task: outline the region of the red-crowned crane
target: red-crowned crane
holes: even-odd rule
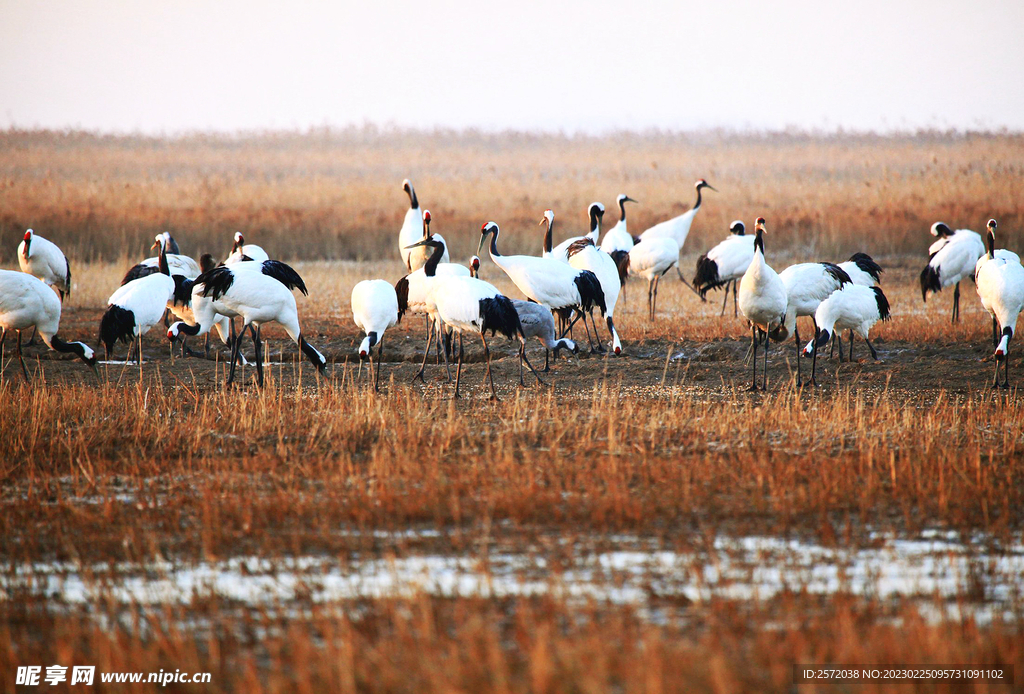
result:
[[[869,340],[869,331],[876,322],[890,320],[890,307],[887,299],[880,287],[868,287],[851,283],[847,283],[834,292],[818,306],[815,315],[815,320],[817,327],[816,337],[808,343],[803,352],[805,356],[813,355],[811,383],[815,383],[817,350],[829,342],[831,336],[845,329],[851,330],[850,347],[850,361],[853,361],[853,334],[859,335],[869,347],[872,357],[877,361],[877,352]]]
[[[398,300],[395,288],[383,279],[363,280],[354,286],[351,296],[351,305],[354,322],[366,335],[359,347],[359,355],[369,357],[370,365],[370,375],[373,381],[375,391],[379,391],[379,377],[384,335],[387,329],[395,325],[399,320]],[[375,375],[372,352],[377,345],[377,366]]]
[[[752,362],[753,378],[750,390],[754,391],[758,389],[756,375],[756,352],[760,334],[765,339],[762,389],[767,390],[767,358],[771,334],[782,325],[785,319],[788,301],[786,287],[776,271],[767,264],[765,258],[763,236],[765,232],[765,218],[759,217],[755,224],[754,258],[740,281],[738,297],[740,311],[751,324],[753,357]]]
[[[0,270],[0,329],[17,331],[17,354],[25,380],[29,380],[28,372],[23,359],[21,346],[23,330],[33,326],[45,344],[55,351],[75,354],[93,369],[96,362],[93,350],[82,342],[65,342],[57,336],[61,314],[61,302],[53,291],[37,279],[23,272]],[[0,365],[3,361],[2,345],[0,345]]]
[[[53,287],[59,292],[61,303],[71,292],[72,284],[70,266],[68,260],[57,245],[34,233],[32,229],[27,229],[18,248],[18,256],[19,266],[22,272],[35,276],[46,284]]]
[[[199,276],[194,282],[192,290],[192,309],[197,323],[191,326],[181,321],[171,324],[167,334],[172,343],[181,334],[194,336],[208,333],[220,316],[242,316],[243,326],[233,344],[230,370],[226,385],[231,386],[240,350],[241,338],[249,327],[254,346],[258,386],[263,386],[261,326],[270,322],[278,322],[319,372],[324,374],[327,361],[323,355],[307,342],[300,330],[296,302],[291,290],[295,288],[305,289],[301,279],[291,267],[279,261],[266,261],[262,263],[243,262],[233,266],[219,266]]]
[[[99,337],[105,348],[105,359],[109,360],[112,349],[119,339],[129,344],[129,351],[126,361],[130,359],[132,351],[137,348],[137,362],[142,364],[142,336],[162,320],[168,302],[173,300],[176,284],[170,275],[166,254],[166,240],[158,236],[159,253],[158,258],[159,272],[135,279],[120,287],[109,297],[107,309],[100,320]]]
[[[527,298],[544,305],[554,311],[562,309],[573,309],[578,315],[570,324],[570,329],[577,319],[586,315],[597,305],[605,315],[606,309],[604,293],[600,282],[594,273],[588,270],[579,270],[563,262],[549,258],[520,255],[505,256],[498,251],[497,242],[500,230],[496,223],[488,222],[482,225],[478,254],[490,234],[490,256]]]
[[[781,343],[792,334],[794,339],[797,367],[796,386],[802,385],[801,362],[801,347],[797,319],[803,316],[809,316],[813,318],[820,303],[845,284],[851,283],[849,275],[836,264],[828,262],[795,263],[778,274],[787,291],[787,307],[784,322],[770,337]]]
[[[938,292],[951,285],[955,285],[951,323],[959,321],[959,284],[961,280],[972,275],[977,261],[985,252],[985,245],[980,235],[973,231],[965,229],[953,231],[944,222],[935,222],[931,228],[931,234],[940,238],[929,247],[929,262],[921,272],[920,279],[923,300],[927,301],[930,294]]]
[[[994,356],[996,364],[993,387],[1009,388],[1008,366],[1009,360],[1009,343],[1015,332],[1017,319],[1024,308],[1024,269],[1019,261],[1000,255],[995,246],[994,231],[996,227],[993,220],[989,223],[988,240],[988,261],[983,264],[977,275],[978,292],[985,306],[997,321],[1001,336],[996,346]],[[1004,381],[999,384],[999,369],[1001,361],[1004,368]]]
[[[734,220],[729,229],[730,235],[698,259],[693,284],[703,300],[710,291],[724,286],[725,293],[720,316],[725,314],[730,282],[733,288],[734,308],[734,316],[737,315],[737,282],[743,276],[753,257],[753,237],[745,234],[745,224],[740,220]]]
[[[993,337],[993,347],[998,346],[999,338],[998,322],[990,306],[988,305],[986,297],[982,295],[980,288],[977,289],[978,293],[984,307],[992,317]],[[1014,252],[1007,249],[995,249],[995,253],[994,257],[1015,262],[1020,263],[1020,257]],[[978,276],[983,265],[994,256],[987,252],[979,258],[975,266],[974,277],[976,285]],[[992,236],[994,242],[994,233],[998,225],[995,219],[990,219],[987,224],[988,231]]]
[[[487,379],[491,392],[491,399],[499,400],[493,381],[490,353],[485,334],[488,330],[493,334],[500,332],[509,339],[520,341],[519,355],[540,382],[544,383],[525,355],[525,337],[516,311],[510,300],[488,283],[471,277],[449,277],[440,280],[433,293],[435,302],[440,319],[458,334],[459,342],[455,394],[456,398],[460,397],[459,391],[464,354],[463,333],[467,332],[479,334],[483,344],[487,368]]]
[[[428,228],[430,217],[429,211],[424,211],[425,229],[426,235],[413,245],[413,250],[418,251],[422,248],[426,248],[432,252],[423,266],[401,278],[395,285],[398,304],[399,319],[407,312],[426,314],[428,333],[423,362],[419,371],[412,379],[424,381],[425,366],[431,344],[436,336],[438,353],[441,349],[440,325],[432,297],[433,286],[438,278],[456,276],[471,276],[472,270],[459,264],[441,262],[448,255],[445,243],[439,236],[430,233]],[[445,336],[445,348],[446,372],[449,343]]]

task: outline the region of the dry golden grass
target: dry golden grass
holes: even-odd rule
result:
[[[435,213],[435,228],[453,245],[453,257],[467,258],[476,247],[478,227],[490,218],[502,225],[507,249],[535,251],[541,240],[536,225],[544,209],[554,208],[565,236],[585,227],[585,206],[594,199],[606,202],[612,218],[615,194],[626,192],[643,203],[632,208],[631,229],[636,233],[693,205],[693,180],[704,176],[722,192],[708,193],[686,249],[696,254],[724,235],[731,219],[765,216],[777,248],[804,248],[816,255],[845,255],[864,249],[874,254],[921,253],[928,247],[928,226],[937,220],[980,230],[989,216],[999,218],[1007,247],[1022,247],[1024,140],[1020,135],[925,133],[901,136],[734,135],[726,133],[619,135],[598,138],[475,133],[383,131],[370,128],[307,133],[164,139],[14,131],[0,132],[0,246],[12,254],[26,226],[61,244],[73,259],[136,257],[159,231],[172,230],[189,253],[227,254],[232,232],[239,230],[283,259],[395,258],[395,236],[407,207],[400,181],[412,177],[423,205]]]

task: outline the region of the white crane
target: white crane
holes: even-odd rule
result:
[[[196,321],[195,326],[179,321],[171,325],[167,334],[172,343],[180,335],[205,335],[215,324],[220,316],[241,316],[243,320],[242,328],[232,344],[231,364],[226,386],[232,385],[244,330],[249,327],[254,346],[258,385],[263,386],[261,327],[264,323],[278,322],[320,373],[325,373],[326,358],[306,341],[300,330],[296,302],[291,289],[298,286],[295,279],[299,276],[291,267],[279,261],[268,261],[257,264],[240,263],[233,266],[219,266],[197,278],[192,289],[192,308]]]
[[[162,238],[168,251],[166,255],[168,267],[172,275],[180,275],[188,279],[195,279],[202,271],[201,265],[191,257],[177,253],[171,251],[173,240],[169,233],[165,232],[155,237],[155,241],[151,248],[155,250],[159,249]],[[158,256],[154,256],[144,260],[130,268],[126,273],[121,282],[122,286],[133,280],[152,274],[160,273]]]
[[[851,282],[849,275],[836,264],[828,262],[795,263],[778,274],[787,291],[787,307],[784,321],[771,337],[781,343],[792,334],[794,338],[797,366],[797,386],[802,385],[802,379],[800,359],[801,349],[797,318],[808,315],[813,319],[819,305],[840,287]]]
[[[1009,360],[1009,343],[1015,332],[1017,319],[1024,306],[1024,269],[1019,261],[1000,256],[995,247],[994,224],[990,221],[988,236],[988,253],[989,259],[980,269],[977,276],[978,292],[986,308],[994,317],[1000,330],[1001,338],[996,346],[994,356],[996,364],[993,387],[999,386],[999,367],[1001,361],[1004,368],[1004,378],[1001,387],[1009,388],[1008,366]]]
[[[769,335],[782,325],[785,319],[788,301],[786,287],[776,272],[765,261],[763,235],[765,231],[765,218],[759,217],[755,224],[754,258],[740,281],[738,298],[740,312],[751,322],[753,357],[752,361],[753,379],[750,390],[757,390],[756,369],[756,354],[759,334],[764,336],[765,348],[762,389],[766,390],[767,382],[767,358],[770,341]]]
[[[354,322],[366,335],[359,347],[360,357],[368,356],[370,361],[370,375],[373,380],[375,391],[379,390],[379,377],[384,335],[387,329],[395,325],[399,320],[398,300],[395,289],[389,282],[379,279],[361,281],[354,286],[351,296],[351,305]],[[377,361],[376,374],[374,374],[372,349],[377,346]]]
[[[545,372],[549,371],[549,358],[552,351],[556,360],[561,349],[566,349],[575,354],[579,349],[573,340],[565,338],[557,339],[553,315],[548,308],[540,304],[528,301],[513,299],[512,303],[520,320],[525,340],[533,337],[537,338],[545,348]],[[520,383],[525,386],[522,370],[523,359],[521,355],[520,362]]]
[[[93,369],[96,362],[92,348],[80,342],[65,342],[57,336],[61,314],[61,302],[53,291],[37,279],[23,272],[0,270],[0,327],[3,331],[12,330],[17,331],[17,354],[25,379],[29,380],[28,372],[23,359],[21,346],[23,330],[33,326],[45,344],[55,351],[75,354]],[[2,346],[0,342],[0,366],[3,362]]]
[[[22,272],[35,276],[46,284],[53,287],[59,293],[61,302],[71,293],[72,283],[69,262],[58,246],[46,239],[34,233],[32,229],[27,229],[18,248],[18,256],[19,266]]]
[[[734,220],[729,227],[730,235],[698,259],[692,285],[704,300],[708,292],[721,287],[726,288],[720,316],[725,314],[730,282],[732,284],[734,303],[734,316],[737,315],[737,282],[743,276],[753,257],[753,237],[745,234],[745,224],[740,220]]]
[[[441,352],[441,326],[433,300],[432,293],[437,280],[443,277],[470,276],[473,271],[459,264],[442,262],[442,258],[448,254],[444,241],[436,235],[429,234],[413,245],[412,249],[418,251],[421,246],[432,251],[426,263],[421,267],[400,279],[395,286],[398,304],[399,319],[407,312],[425,314],[427,318],[428,333],[424,358],[419,371],[412,379],[424,381],[425,366],[431,345],[436,336],[437,351]],[[447,360],[451,345],[446,335],[444,347],[447,373]],[[429,211],[424,211],[425,218],[429,218]]]
[[[923,300],[926,301],[931,294],[951,285],[955,285],[951,323],[959,321],[959,281],[972,275],[977,261],[985,252],[985,246],[979,234],[968,229],[952,230],[943,222],[935,222],[931,228],[931,234],[940,238],[929,247],[929,261],[921,273],[920,278]]]
[[[818,349],[828,343],[831,337],[844,329],[848,329],[862,338],[869,347],[872,357],[877,361],[877,352],[869,340],[869,331],[879,320],[887,322],[890,318],[890,308],[889,303],[881,288],[876,286],[870,287],[846,282],[842,288],[835,291],[817,307],[815,318],[817,328],[816,337],[807,344],[803,352],[805,356],[813,355],[811,383],[815,383],[816,365],[816,357]],[[850,341],[850,361],[853,362],[853,338],[851,334]]]
[[[594,273],[588,270],[579,270],[563,262],[549,258],[520,255],[504,256],[498,251],[497,242],[500,230],[497,224],[492,221],[482,225],[478,254],[483,247],[488,235],[492,234],[489,249],[491,258],[506,274],[527,298],[544,305],[553,311],[572,309],[578,316],[569,324],[569,328],[581,317],[589,313],[597,305],[604,315],[606,311],[605,296],[600,282]],[[589,326],[587,330],[589,341]]]
[[[854,284],[867,287],[878,286],[883,269],[867,253],[858,252],[853,254],[849,260],[838,264],[850,277]],[[841,355],[842,343],[840,334],[834,334],[830,346],[830,358],[832,357],[834,346],[838,343]],[[853,339],[852,329],[849,333],[849,340]]]
[[[657,291],[660,279],[669,269],[678,264],[679,256],[679,248],[673,239],[666,237],[656,237],[648,239],[643,239],[632,248],[623,263],[630,274],[635,274],[648,280],[648,307],[649,319],[653,320],[655,316]]]
[[[491,392],[491,399],[498,400],[491,370],[491,357],[485,334],[489,330],[493,334],[499,332],[511,340],[520,340],[519,354],[540,383],[544,383],[525,355],[525,338],[516,310],[509,299],[501,294],[489,283],[470,277],[450,277],[442,279],[434,289],[434,299],[440,319],[459,335],[458,363],[456,377],[455,398],[460,397],[459,391],[464,353],[463,332],[479,333],[483,344],[487,368],[487,378]]]
[[[604,205],[599,202],[593,202],[588,208],[588,215],[590,222],[590,226],[588,234],[580,236],[575,236],[564,240],[552,249],[550,245],[551,241],[551,233],[553,225],[553,214],[552,210],[547,210],[540,224],[547,222],[548,226],[545,238],[545,252],[543,257],[548,257],[567,262],[570,246],[587,238],[596,248],[600,231],[600,226],[605,210]]]
[[[613,316],[620,291],[622,287],[615,262],[610,255],[597,248],[591,240],[585,237],[571,245],[567,251],[569,265],[579,270],[588,270],[594,273],[600,283],[605,299],[604,317],[611,339],[612,351],[617,355],[621,353],[621,341],[614,324]],[[599,333],[593,318],[593,308],[588,314],[594,329],[595,339]],[[605,351],[598,340],[598,351]]]
[[[246,244],[243,234],[237,231],[234,235],[234,241],[232,250],[228,257],[224,262],[224,265],[233,265],[247,261],[251,261],[262,262],[270,259],[269,254],[260,246],[253,244]]]
[[[982,296],[980,288],[977,289],[984,308],[989,312],[992,317],[993,335],[993,346],[997,346],[999,341],[999,333],[997,320],[992,310],[988,304],[985,296]],[[1014,252],[1007,249],[995,249],[995,257],[1020,263],[1020,257]],[[978,276],[982,267],[992,257],[988,252],[979,258],[975,266],[974,277],[976,285]],[[995,219],[990,219],[987,224],[988,232],[992,235],[994,241],[994,232],[998,225]]]
[[[606,232],[600,244],[600,249],[611,256],[619,271],[620,284],[624,287],[628,274],[628,264],[623,262],[628,258],[629,252],[635,243],[633,236],[628,232],[625,203],[629,202],[636,203],[638,202],[625,194],[621,194],[616,198],[620,211],[620,219],[613,228]]]
[[[129,344],[129,351],[126,361],[130,360],[133,349],[137,348],[137,362],[142,363],[142,336],[161,321],[169,301],[173,301],[175,282],[171,277],[166,257],[166,240],[158,236],[159,252],[159,272],[141,277],[118,288],[108,299],[108,307],[101,319],[99,337],[105,348],[105,357],[108,361],[116,341],[121,340]]]

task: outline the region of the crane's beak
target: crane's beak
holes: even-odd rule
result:
[[[639,204],[640,203],[636,200],[632,198],[627,196],[624,200],[624,202],[631,202]]]
[[[716,188],[715,188],[709,184],[704,184],[706,185],[704,186],[713,191],[718,192]]]
[[[480,241],[478,245],[477,255],[481,254],[487,235],[491,232],[486,232],[481,234]]]
[[[545,217],[537,224],[539,225],[543,225],[548,221],[546,217]]]
[[[159,242],[154,242],[151,247],[151,250],[155,250],[159,248]]]
[[[429,238],[425,238],[420,241],[404,248],[407,250],[412,249],[416,247],[422,246],[427,244],[430,240]]]

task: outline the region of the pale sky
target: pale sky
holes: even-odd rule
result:
[[[915,129],[921,127],[1024,130],[1024,0],[933,0],[622,2],[493,1],[223,2],[215,0],[0,0],[0,126],[63,128],[172,134],[191,130],[288,129],[370,123],[402,126],[600,132],[612,129],[781,128]]]

